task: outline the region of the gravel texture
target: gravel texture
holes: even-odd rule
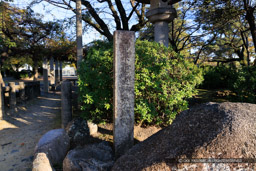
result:
[[[5,116],[4,120],[0,120],[0,171],[27,171],[31,170],[32,166],[33,159],[34,149],[37,143],[43,134],[52,129],[60,127],[60,94],[48,94],[39,97],[30,101],[23,105],[19,106],[17,111],[7,111],[7,116]]]

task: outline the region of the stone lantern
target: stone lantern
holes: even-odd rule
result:
[[[155,41],[164,44],[167,48],[168,46],[169,41],[168,38],[169,30],[168,23],[169,23],[174,20],[173,19],[177,17],[177,14],[175,8],[172,7],[172,0],[136,0],[139,2],[150,4],[150,8],[148,12],[147,11],[146,16],[149,20],[151,22],[154,24],[154,37]]]

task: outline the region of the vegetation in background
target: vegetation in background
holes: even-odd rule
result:
[[[207,89],[226,89],[231,91],[236,94],[235,95],[232,100],[243,102],[245,102],[256,103],[256,67],[254,66],[247,67],[243,66],[238,68],[222,65],[224,66],[218,66],[214,67],[210,66],[204,68],[203,70],[204,80],[200,88]]]
[[[156,43],[145,41],[137,41],[136,45],[135,96],[135,114],[136,122],[140,124],[170,124],[178,113],[186,109],[187,109],[188,103],[186,99],[191,97],[195,92],[195,87],[202,82],[202,75],[201,70],[192,63],[185,59],[170,48],[165,47]],[[81,63],[79,74],[80,99],[82,103],[83,117],[96,122],[111,122],[113,113],[113,48],[111,43],[101,42],[96,42],[89,51],[85,61]]]
[[[0,71],[15,71],[12,75],[16,78],[22,78],[28,76],[24,73],[18,73],[18,69],[26,64],[27,64],[33,67],[33,73],[35,76],[35,80],[38,73],[38,69],[42,64],[43,58],[52,58],[60,60],[74,60],[75,48],[75,42],[71,40],[63,30],[61,21],[43,21],[43,16],[36,13],[30,8],[26,9],[18,8],[13,6],[8,2],[0,1],[0,16],[1,20],[0,27],[0,53],[1,57],[0,66]]]
[[[203,68],[203,72],[204,80],[202,84],[201,86],[200,84],[200,88],[209,89],[227,89],[231,88],[237,76],[236,73],[236,68],[227,66],[204,66]]]

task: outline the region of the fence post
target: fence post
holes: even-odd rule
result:
[[[37,87],[36,82],[32,82],[32,87],[34,95],[33,98],[36,98],[37,96]]]
[[[62,61],[59,62],[60,76],[60,81],[63,81],[62,66]]]
[[[55,88],[59,82],[59,64],[58,66],[59,62],[57,59],[55,62]]]
[[[28,100],[29,100],[33,99],[35,95],[34,94],[33,82],[28,82],[26,88],[27,88],[27,92]]]
[[[9,100],[10,108],[12,109],[16,109],[16,93],[15,82],[9,82],[10,91],[9,92]]]
[[[38,88],[37,86],[38,96],[42,95],[41,94],[40,87],[40,81],[38,81],[37,84]]]
[[[3,88],[1,83],[0,86],[0,120],[2,120],[4,116],[4,93]]]
[[[40,96],[40,81],[35,81],[37,82],[33,82],[33,84],[35,96],[36,97]]]
[[[19,90],[20,94],[20,98],[23,103],[25,100],[25,83],[23,82],[19,82],[19,85],[20,89]]]
[[[48,68],[47,59],[44,59],[43,66],[43,77],[44,91],[46,93],[48,93],[49,89],[48,76]]]
[[[72,119],[72,94],[71,85],[70,81],[66,80],[67,81],[63,81],[61,85],[61,114],[62,122],[61,124],[62,128],[65,128],[67,125]]]
[[[54,65],[54,60],[55,59],[51,58],[50,63],[50,75],[49,73],[50,77],[50,82],[51,86],[55,85],[55,78],[54,74],[55,76]]]

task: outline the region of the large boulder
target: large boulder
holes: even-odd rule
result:
[[[97,133],[97,129],[98,129],[97,125],[89,122],[79,117],[74,119],[70,122],[69,122],[66,128],[66,131],[69,137],[70,137],[70,141],[71,149],[72,149],[78,146],[82,146],[86,144],[93,143],[94,141],[94,140],[90,135]]]
[[[256,168],[255,162],[247,161],[256,158],[256,104],[236,103],[223,103],[223,104],[213,103],[209,103],[200,105],[183,112],[179,115],[177,117],[171,125],[157,133],[143,142],[138,144],[131,149],[124,155],[118,159],[112,169],[113,171],[148,170],[218,170],[236,170],[240,168],[247,168],[247,170],[252,170]],[[241,163],[242,161],[248,162],[250,163]],[[188,160],[188,164],[184,162]]]
[[[47,156],[51,164],[53,165],[62,163],[63,159],[64,159],[69,149],[70,142],[69,138],[64,129],[56,129],[49,131],[41,137],[41,138],[36,146],[35,151],[35,157],[37,153],[45,153]]]
[[[75,147],[80,145],[81,146],[85,145],[90,137],[89,127],[88,126],[87,121],[82,119],[83,118],[76,118],[69,122],[66,128],[66,131],[68,135],[70,138],[70,142],[71,148],[75,148]]]
[[[83,147],[78,147],[70,151],[69,152],[63,162],[63,170],[66,171],[85,171],[83,170],[97,171],[110,170],[114,163],[113,154],[113,152],[111,146],[106,142],[102,142],[100,143],[87,145]]]

